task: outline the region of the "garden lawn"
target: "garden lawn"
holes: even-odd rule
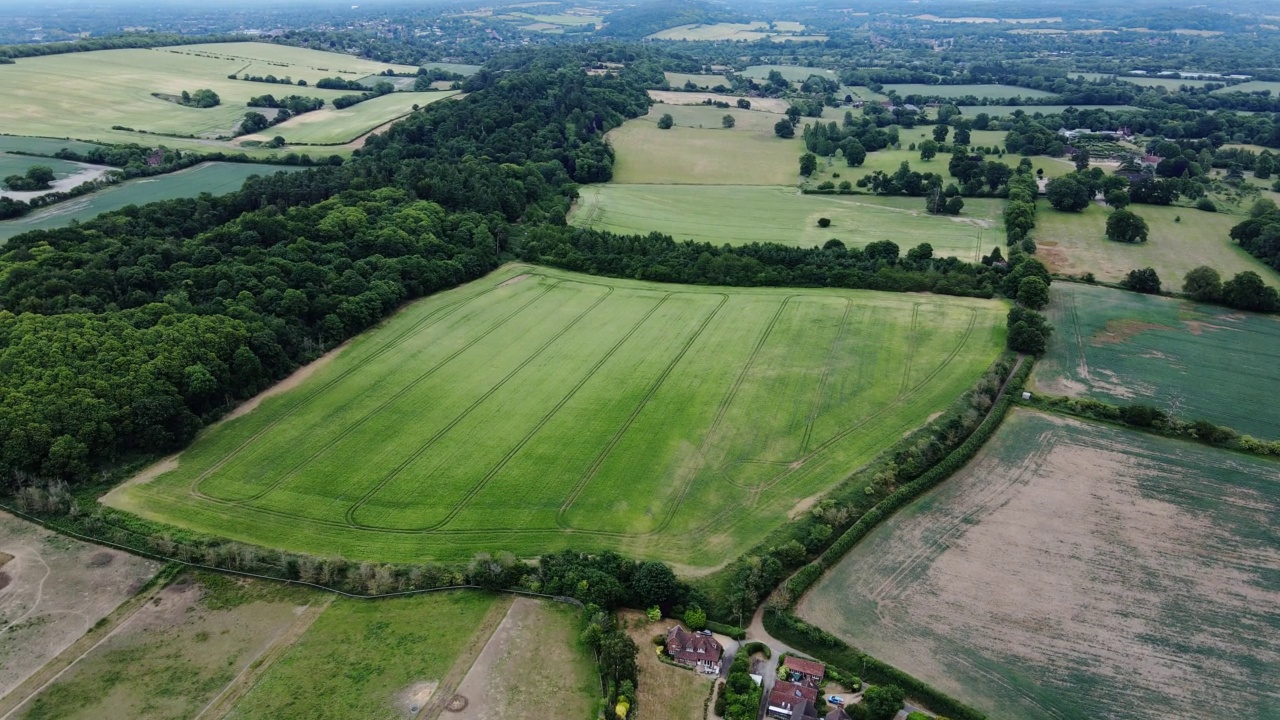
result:
[[[994,246],[1003,244],[1002,201],[997,199],[966,199],[965,211],[958,217],[932,216],[925,211],[923,198],[858,195],[801,195],[792,188],[718,185],[696,186],[606,184],[586,186],[569,222],[576,225],[623,234],[646,234],[657,230],[678,240],[689,239],[716,245],[770,242],[801,247],[820,246],[831,238],[839,239],[848,247],[861,247],[872,241],[891,240],[898,243],[903,252],[923,242],[931,243],[936,255],[954,256],[975,263]],[[832,221],[827,228],[818,227],[820,217]]]
[[[301,720],[305,719],[342,720],[350,718],[385,720],[414,716],[410,694],[427,684],[440,681],[475,638],[476,631],[498,598],[492,594],[470,591],[453,591],[373,601],[338,599],[322,614],[296,644],[271,667],[228,716],[235,720]]]
[[[1280,371],[1276,348],[1280,347],[1280,320],[1272,316],[1235,312],[1219,307],[1080,284],[1055,283],[1047,316],[1055,327],[1046,356],[1035,366],[1034,383],[1039,391],[1051,394],[1093,398],[1116,404],[1142,403],[1158,407],[1187,420],[1206,419],[1267,440],[1280,439],[1280,410],[1272,400],[1280,389]]]
[[[74,221],[86,221],[102,213],[117,210],[130,205],[143,205],[157,201],[185,197],[194,197],[204,193],[220,195],[239,190],[247,178],[253,175],[267,175],[278,172],[293,172],[303,168],[243,163],[214,162],[201,164],[170,174],[132,180],[40,209],[21,217],[0,222],[0,244],[19,234],[36,230],[48,230],[65,226]]]
[[[1077,718],[1273,720],[1277,706],[1273,680],[1280,672],[1280,655],[1273,640],[1280,634],[1280,536],[1272,519],[1280,512],[1280,464],[1178,440],[1016,409],[971,463],[940,486],[882,523],[854,548],[805,597],[798,610],[803,618],[993,717],[1044,720]]]
[[[705,569],[736,555],[781,524],[802,500],[830,488],[886,446],[952,403],[984,372],[1003,347],[1005,304],[996,301],[827,289],[720,289],[605,279],[519,265],[416,303],[361,338],[295,388],[264,400],[255,410],[204,432],[178,460],[178,467],[149,482],[122,486],[103,501],[149,518],[268,546],[349,558],[393,561],[464,560],[483,550],[509,550],[526,557],[562,548],[609,549]]]
[[[1230,229],[1245,218],[1239,215],[1205,212],[1193,208],[1172,206],[1132,205],[1128,209],[1143,218],[1149,226],[1149,241],[1141,244],[1117,243],[1106,239],[1106,220],[1112,210],[1098,203],[1092,203],[1083,213],[1058,212],[1045,202],[1040,202],[1033,237],[1039,247],[1038,254],[1051,272],[1078,276],[1090,271],[1099,280],[1113,282],[1122,281],[1130,270],[1150,267],[1156,270],[1166,290],[1180,290],[1186,273],[1199,266],[1209,266],[1218,270],[1225,280],[1241,271],[1252,270],[1270,284],[1280,284],[1280,278],[1264,264],[1234,244],[1229,237]]]

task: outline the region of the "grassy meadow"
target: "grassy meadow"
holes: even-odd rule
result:
[[[804,35],[805,26],[801,23],[789,21],[779,21],[772,23],[761,21],[746,23],[725,23],[685,25],[666,29],[649,35],[647,39],[658,40],[699,41],[756,41],[764,39],[770,39],[777,42],[826,40],[826,35]]]
[[[1253,80],[1212,91],[1216,94],[1224,94],[1236,92],[1248,93],[1264,91],[1270,91],[1273,95],[1280,94],[1280,82],[1270,81]]]
[[[485,593],[460,591],[426,594],[374,601],[339,599],[332,604],[282,657],[274,663],[227,716],[233,720],[280,720],[414,717],[412,695],[419,694],[444,678],[460,655],[476,642],[477,628],[486,629],[484,621],[497,602],[507,604],[510,600]]]
[[[0,127],[14,135],[67,137],[104,142],[162,142],[172,147],[226,149],[234,146],[209,140],[149,136],[112,127],[119,126],[152,132],[211,138],[230,134],[248,109],[246,103],[254,95],[294,93],[331,100],[349,92],[345,91],[231,80],[229,74],[285,75],[313,83],[324,76],[338,76],[353,80],[390,67],[400,71],[416,71],[415,67],[391,66],[344,55],[262,43],[226,43],[168,48],[109,50],[28,58],[0,68]],[[178,94],[203,88],[214,90],[223,102],[214,108],[191,108],[154,97],[153,93]],[[396,104],[381,114],[370,113],[364,119],[366,131],[406,111]]]
[[[1022,87],[991,84],[942,85],[902,83],[904,84],[884,84],[884,92],[895,91],[902,97],[917,95],[938,96],[944,98],[953,98],[970,96],[989,99],[1002,99],[1016,97],[1028,98],[1045,97],[1053,94],[1049,92]]]
[[[928,215],[921,198],[865,196],[799,195],[795,189],[783,187],[716,185],[690,186],[662,185],[627,185],[614,183],[582,187],[581,198],[570,219],[573,224],[623,234],[645,234],[656,230],[680,240],[688,239],[717,245],[771,242],[801,247],[820,246],[833,237],[853,248],[875,241],[894,240],[904,251],[923,242],[931,243],[936,253],[975,262],[1003,241],[1002,218],[1003,202],[995,199],[968,199],[963,214],[957,218]],[[833,221],[828,228],[817,227],[819,217]]]
[[[1105,238],[1106,219],[1112,210],[1097,203],[1078,213],[1054,211],[1046,202],[1041,202],[1032,236],[1039,248],[1039,258],[1055,273],[1078,275],[1091,271],[1101,281],[1118,282],[1131,270],[1149,267],[1155,269],[1166,289],[1180,290],[1185,274],[1196,267],[1207,265],[1218,270],[1226,279],[1243,270],[1256,271],[1270,284],[1279,284],[1275,272],[1231,242],[1229,230],[1245,218],[1238,215],[1205,212],[1193,208],[1173,206],[1134,205],[1127,208],[1147,221],[1150,230],[1148,242],[1140,244],[1116,243]]]
[[[1115,403],[1147,403],[1191,420],[1202,418],[1266,439],[1280,439],[1280,411],[1271,400],[1274,389],[1280,389],[1280,371],[1275,362],[1275,349],[1280,343],[1280,321],[1271,316],[1234,312],[1223,308],[1081,284],[1057,283],[1052,287],[1048,316],[1056,329],[1050,339],[1047,353],[1035,368],[1034,385],[1044,393],[1088,397]]]
[[[670,86],[674,88],[683,88],[687,82],[691,82],[699,88],[710,88],[722,84],[726,84],[726,77],[722,74],[718,75],[714,74],[696,74],[672,72],[664,72],[665,77]]]
[[[331,106],[292,118],[278,125],[268,128],[259,134],[244,136],[242,140],[269,140],[276,136],[284,137],[287,143],[305,145],[309,144],[322,145],[346,143],[364,134],[374,127],[412,112],[415,105],[421,107],[456,95],[458,91],[425,92],[398,92],[371,99],[343,109],[337,109]]]
[[[616,183],[793,185],[799,177],[798,159],[804,151],[803,141],[798,137],[785,141],[774,134],[773,127],[780,117],[776,114],[752,110],[724,109],[706,106],[684,106],[663,104],[653,106],[645,117],[630,120],[610,132],[608,137],[616,152],[613,179]],[[662,114],[672,114],[676,126],[664,131],[655,125]],[[725,130],[721,123],[725,114],[735,117],[735,127]]]
[[[36,157],[24,155],[16,155],[0,152],[0,180],[11,175],[23,175],[32,165],[43,165],[51,168],[58,179],[62,179],[81,171],[83,167],[75,163],[55,158]]]
[[[1021,111],[1032,116],[1038,113],[1045,114],[1052,114],[1061,113],[1071,106],[1079,110],[1102,109],[1114,111],[1121,111],[1134,110],[1134,106],[1124,105],[990,105],[958,106],[963,115],[971,117],[984,113],[992,117],[1012,116],[1015,111]]]
[[[147,483],[121,486],[103,501],[156,520],[274,547],[387,561],[460,560],[482,550],[508,550],[527,556],[563,547],[613,549],[697,568],[717,565],[780,525],[801,500],[826,489],[961,395],[1003,347],[1004,303],[863,291],[708,288],[610,280],[539,268],[511,267],[460,288],[420,301],[361,338],[298,387],[265,400],[255,411],[206,431],[179,459],[179,467]]]
[[[942,485],[878,526],[805,596],[799,615],[993,717],[1044,720],[1079,718],[1273,720],[1277,705],[1272,679],[1280,672],[1280,658],[1273,641],[1280,631],[1280,534],[1271,519],[1280,511],[1280,464],[1187,442],[1032,412],[1014,411],[972,462]]]
[[[802,83],[814,74],[834,80],[838,80],[838,72],[832,69],[808,66],[780,65],[754,65],[741,70],[741,75],[759,80],[766,80],[771,70],[778,70],[784,78],[794,83]]]
[[[202,163],[202,164],[177,172],[160,176],[127,181],[90,194],[42,208],[25,216],[0,222],[0,245],[16,235],[36,230],[48,230],[66,226],[74,221],[84,222],[102,213],[121,209],[127,206],[185,197],[194,197],[203,193],[219,195],[238,190],[251,175],[265,175],[277,172],[293,172],[303,168],[242,163]]]

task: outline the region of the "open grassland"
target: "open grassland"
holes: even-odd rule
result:
[[[247,178],[253,175],[266,175],[278,172],[293,172],[302,168],[224,162],[201,164],[178,172],[155,177],[135,179],[83,196],[49,206],[22,217],[0,222],[0,244],[19,234],[36,230],[47,230],[65,226],[74,221],[86,221],[102,213],[117,210],[127,206],[185,197],[194,197],[204,193],[219,195],[239,190]]]
[[[623,234],[645,234],[656,230],[680,240],[688,239],[720,245],[771,242],[801,247],[820,246],[832,237],[840,240],[848,247],[861,247],[872,241],[893,240],[904,250],[929,241],[937,255],[955,256],[975,263],[995,245],[1003,244],[1002,201],[994,199],[969,199],[960,218],[928,215],[920,198],[866,196],[802,195],[792,188],[778,187],[710,185],[693,187],[669,185],[623,185],[614,183],[583,187],[581,198],[570,219],[573,224]],[[831,220],[830,227],[818,228],[819,217]]]
[[[7,152],[12,152],[16,151],[52,155],[63,149],[67,149],[77,152],[88,152],[100,146],[98,144],[69,140],[24,136],[0,135],[0,151]],[[32,163],[38,163],[43,162],[44,158],[31,157]]]
[[[990,105],[958,106],[963,115],[970,117],[985,113],[994,118],[1013,115],[1017,111],[1021,111],[1030,116],[1037,114],[1054,114],[1061,113],[1069,108],[1075,108],[1079,110],[1102,109],[1118,112],[1137,109],[1132,106],[1126,105],[1083,105]]]
[[[412,717],[429,701],[441,681],[476,639],[477,627],[485,631],[478,641],[483,644],[492,630],[483,622],[496,602],[510,602],[485,593],[457,591],[372,601],[338,599],[313,623],[304,635],[266,671],[259,682],[244,696],[228,717],[238,720],[301,720],[315,718],[385,720]]]
[[[687,82],[692,82],[696,87],[704,89],[727,83],[725,75],[692,74],[688,73],[666,72],[664,74],[669,85],[674,88],[683,88]]]
[[[386,561],[458,560],[482,550],[508,550],[527,556],[564,547],[618,550],[704,568],[723,562],[779,525],[802,500],[831,487],[889,443],[953,402],[993,361],[1003,344],[1004,303],[863,291],[707,288],[604,279],[539,268],[513,267],[417,303],[359,340],[297,387],[263,401],[255,410],[205,432],[171,470],[149,482],[123,486],[103,500],[146,517],[271,546]]]
[[[123,553],[77,542],[0,511],[0,697],[5,696],[139,590],[160,569],[158,564]]]
[[[947,183],[955,180],[948,174],[948,167],[951,157],[951,153],[939,153],[930,161],[921,161],[919,152],[906,149],[898,150],[887,149],[869,153],[861,166],[849,167],[839,158],[818,160],[818,170],[809,178],[810,185],[829,180],[837,183],[842,180],[848,180],[856,184],[857,180],[878,171],[891,175],[898,170],[903,162],[909,163],[911,169],[923,173],[931,172],[942,175]],[[1074,171],[1071,161],[1037,155],[1032,159],[1035,167],[1045,169],[1049,176]],[[990,160],[1002,162],[1016,169],[1022,156],[1007,153],[1002,156],[986,156]],[[910,142],[922,140],[923,131],[913,129],[903,131],[903,148],[909,147]],[[923,206],[923,198],[913,198],[917,205]],[[974,133],[975,146],[980,144],[978,134]],[[1000,134],[987,131],[983,135],[997,136]],[[971,202],[972,198],[965,198],[966,207]],[[841,177],[834,177],[837,172]]]
[[[800,615],[994,717],[1045,720],[1095,718],[1215,720],[1222,717],[1274,720],[1279,700],[1272,680],[1280,671],[1280,534],[1272,520],[1280,510],[1280,464],[1181,441],[1017,410],[965,469],[870,533],[802,600]]]
[[[750,110],[779,114],[784,114],[791,104],[787,100],[774,98],[755,98],[706,92],[648,90],[648,94],[659,104],[693,106],[701,106],[708,100],[728,103],[737,111],[736,104],[739,99],[747,99],[751,104]],[[724,114],[721,108],[721,113],[714,118],[708,113],[700,113],[696,122],[702,124],[714,120],[722,119]],[[707,115],[703,119],[700,115]]]
[[[428,69],[434,68],[456,73],[466,76],[472,75],[479,71],[480,65],[455,63],[437,62],[426,62],[421,66]]]
[[[1187,420],[1203,418],[1264,439],[1280,439],[1280,408],[1272,401],[1280,385],[1277,350],[1280,346],[1280,321],[1272,316],[1233,312],[1212,306],[1085,285],[1062,283],[1053,285],[1048,315],[1055,328],[1045,357],[1036,367],[1034,379],[1038,389],[1049,394],[1088,397],[1115,403],[1143,403],[1158,406]]]
[[[109,50],[20,59],[17,63],[0,67],[0,125],[8,134],[38,136],[59,136],[106,142],[159,143],[183,148],[234,149],[233,145],[207,140],[159,137],[111,128],[119,126],[152,132],[212,138],[230,135],[246,111],[249,98],[267,93],[278,95],[294,93],[329,100],[350,92],[228,79],[229,74],[273,75],[307,79],[311,83],[325,76],[339,76],[353,80],[390,67],[403,71],[417,71],[414,67],[384,65],[344,55],[259,43],[227,43],[169,48]],[[208,87],[220,96],[222,103],[214,108],[191,108],[154,97],[153,93],[177,94]],[[397,103],[379,114],[366,111],[364,131],[406,112]]]
[[[685,25],[666,29],[649,35],[647,39],[660,40],[709,41],[752,41],[764,39],[772,35],[768,23],[763,21],[747,23],[725,23]]]
[[[948,85],[914,84],[884,84],[884,92],[895,91],[902,97],[914,95],[936,96],[944,98],[954,98],[970,96],[989,99],[1002,99],[1015,97],[1032,98],[1049,96],[1053,93],[1023,87],[991,84]]]
[[[440,91],[424,93],[394,93],[377,97],[343,109],[337,109],[330,106],[294,117],[259,134],[244,136],[241,140],[268,140],[277,136],[283,137],[287,143],[325,145],[346,143],[389,120],[409,114],[415,106],[424,106],[456,95],[458,91]]]
[[[1117,76],[1102,73],[1082,72],[1073,72],[1068,75],[1073,79],[1082,77],[1090,81],[1096,81],[1108,78],[1113,78],[1120,82],[1128,83],[1144,87],[1163,87],[1168,90],[1175,91],[1183,86],[1199,88],[1214,81],[1204,80],[1196,80],[1160,77]]]
[[[47,158],[22,155],[16,155],[0,152],[0,180],[11,175],[23,175],[32,165],[42,165],[51,168],[58,179],[62,179],[78,173],[84,169],[83,165],[55,158]]]
[[[459,720],[495,720],[524,717],[541,712],[562,720],[590,720],[596,717],[596,700],[601,694],[594,660],[578,641],[578,615],[581,611],[574,606],[520,597],[514,600],[502,622],[493,633],[456,691],[469,701],[464,711],[449,714]]]
[[[19,710],[17,716],[26,720],[88,720],[100,718],[129,718],[139,720],[180,720],[194,717],[279,644],[291,642],[317,614],[306,606],[326,602],[330,597],[277,583],[234,580],[221,575],[184,576],[158,593],[155,600],[140,607],[112,633]]]
[[[626,625],[628,633],[639,649],[637,660],[638,671],[636,720],[704,720],[703,705],[713,684],[708,676],[686,669],[666,664],[658,659],[657,648],[652,641],[655,635],[664,634],[675,623],[669,619],[651,623],[641,611],[619,611],[619,617]]]
[[[838,73],[833,69],[808,66],[782,65],[755,65],[748,67],[741,71],[741,75],[759,80],[766,80],[771,70],[777,70],[786,79],[794,83],[802,83],[814,74],[826,78],[838,81]]]
[[[799,171],[798,160],[805,150],[800,137],[787,140],[776,137],[773,130],[779,115],[754,110],[724,109],[706,106],[664,105],[655,105],[644,117],[630,120],[607,135],[616,152],[613,180],[620,183],[687,184],[736,184],[783,185],[796,183]],[[655,125],[662,114],[671,114],[676,124],[673,128],[662,130]],[[725,114],[735,117],[735,127],[725,130],[720,123]]]
[[[1229,230],[1242,220],[1241,216],[1222,213],[1209,213],[1186,207],[1142,205],[1133,205],[1127,208],[1147,221],[1150,230],[1148,242],[1139,244],[1116,243],[1105,238],[1106,222],[1110,209],[1095,202],[1080,213],[1055,211],[1042,201],[1032,236],[1039,247],[1039,256],[1052,272],[1075,276],[1091,271],[1098,280],[1118,282],[1131,270],[1149,267],[1155,269],[1166,289],[1180,289],[1186,273],[1199,266],[1214,267],[1227,279],[1238,272],[1249,270],[1259,273],[1268,283],[1276,284],[1276,273],[1231,242]],[[1056,173],[1046,167],[1050,176]]]
[[[1248,93],[1266,91],[1270,91],[1273,95],[1280,94],[1280,82],[1272,81],[1265,81],[1253,80],[1219,89],[1214,91],[1215,94],[1223,94],[1237,92]]]

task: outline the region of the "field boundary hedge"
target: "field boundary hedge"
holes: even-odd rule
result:
[[[982,422],[957,448],[928,470],[876,504],[815,559],[801,568],[783,583],[784,592],[774,596],[783,599],[781,604],[766,608],[763,619],[766,630],[772,635],[796,648],[854,675],[899,686],[911,697],[955,720],[986,720],[986,715],[905,672],[865,653],[824,630],[803,621],[792,612],[804,593],[874,528],[897,511],[935,487],[967,464],[994,434],[1014,402],[1014,396],[1024,385],[1034,365],[1030,358],[1024,356],[1005,381],[998,399]]]

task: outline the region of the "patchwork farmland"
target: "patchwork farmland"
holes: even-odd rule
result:
[[[889,443],[950,404],[993,361],[1003,344],[1004,304],[993,301],[927,298],[860,291],[698,288],[601,279],[538,268],[509,268],[471,284],[421,301],[361,338],[295,389],[265,400],[256,410],[207,431],[156,480],[119,487],[104,502],[158,520],[274,547],[387,561],[468,559],[478,550],[504,549],[527,555],[562,547],[613,549],[699,568],[721,563],[779,525],[802,499],[829,488]]]
[[[968,467],[870,533],[803,599],[799,614],[858,647],[997,717],[1054,720],[1074,718],[1274,719],[1278,700],[1271,680],[1280,672],[1280,655],[1273,641],[1280,629],[1280,538],[1271,520],[1280,510],[1280,467],[1275,462],[1175,440],[1032,412],[1015,411]]]
[[[1046,355],[1037,366],[1032,380],[1037,390],[1051,394],[1093,398],[1117,404],[1139,403],[1152,404],[1187,420],[1202,418],[1268,440],[1280,439],[1280,411],[1272,400],[1275,388],[1280,387],[1280,367],[1276,362],[1276,347],[1280,340],[1280,322],[1270,316],[1234,312],[1218,307],[1080,284],[1058,283],[1053,286],[1047,315],[1056,329],[1050,338]]]

